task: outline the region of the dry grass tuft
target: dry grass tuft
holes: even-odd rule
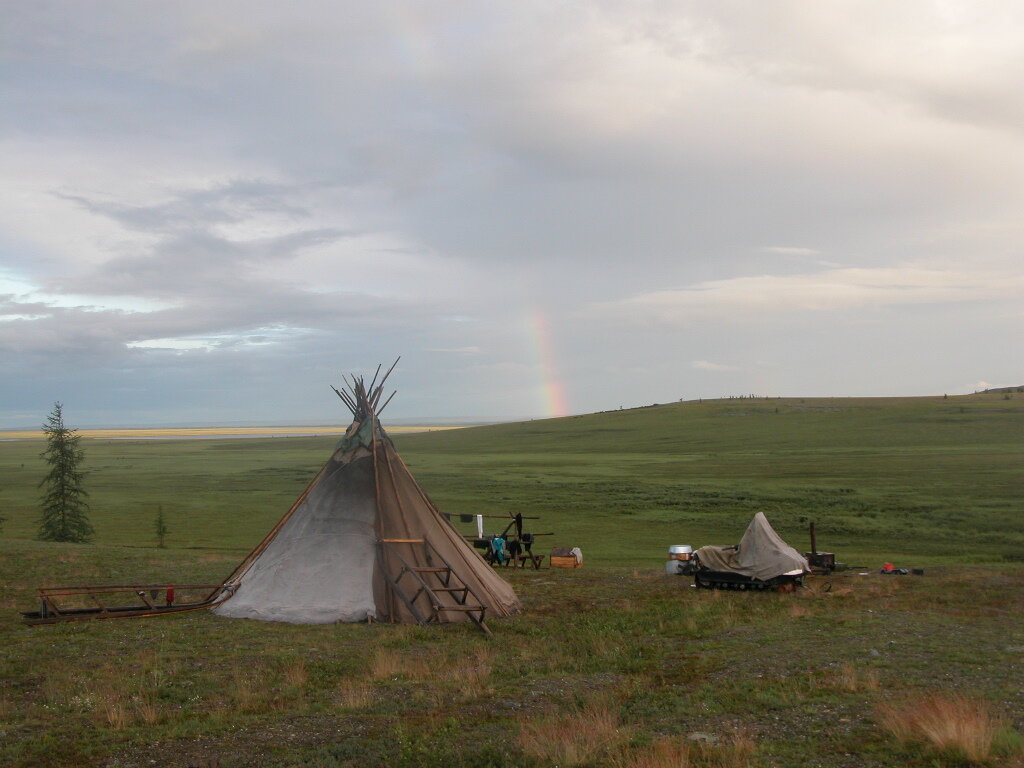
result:
[[[939,751],[958,754],[972,763],[981,763],[992,759],[995,738],[1005,726],[1001,719],[993,715],[987,702],[956,694],[933,694],[900,705],[884,704],[877,707],[877,718],[880,726],[901,741],[926,743]]]
[[[374,690],[371,684],[360,681],[348,681],[337,689],[334,699],[335,704],[341,709],[360,709],[371,704],[374,699]]]
[[[99,709],[99,714],[102,722],[114,730],[120,730],[128,726],[131,722],[131,716],[127,705],[121,696],[113,694],[103,696]]]
[[[538,760],[560,766],[576,766],[594,762],[610,750],[619,745],[628,737],[628,732],[621,726],[617,709],[605,700],[595,700],[580,710],[569,713],[548,714],[523,722],[520,727],[519,744],[524,753]]]
[[[392,649],[380,649],[375,656],[369,674],[371,679],[390,679],[400,677],[419,680],[433,679],[444,666],[439,664],[432,664],[430,658],[423,656],[414,657],[402,654]]]
[[[76,704],[79,699],[91,698],[91,696],[80,696],[69,695],[69,691],[77,687],[70,675],[56,671],[47,675],[43,680],[41,688],[44,699],[51,706],[62,706],[67,704],[69,700],[74,700]]]
[[[493,669],[495,653],[491,648],[478,649],[472,656],[460,658],[450,662],[447,677],[455,686],[458,693],[465,697],[480,695],[490,690],[488,683]]]
[[[835,680],[835,686],[840,689],[851,692],[864,691],[877,691],[880,687],[878,672],[872,669],[868,670],[858,670],[856,666],[851,663],[846,663],[841,668]]]
[[[570,654],[564,644],[552,642],[549,638],[539,639],[518,639],[508,645],[511,655],[523,665],[527,665],[539,673],[560,673],[572,667],[577,661],[574,655]]]
[[[742,733],[736,733],[726,742],[718,746],[700,745],[697,750],[697,764],[706,768],[749,768],[752,764],[756,750],[756,742],[749,735]]]
[[[404,669],[402,656],[393,650],[389,649],[381,649],[375,654],[370,671],[370,677],[374,679],[378,679],[398,677],[402,673]]]
[[[140,669],[145,680],[145,684],[159,688],[167,683],[178,672],[178,663],[160,656],[152,650],[145,650],[136,655],[136,666]]]
[[[146,678],[152,677],[151,671],[143,670],[142,678],[124,677],[121,668],[113,666],[103,666],[98,669],[94,677],[77,681],[70,677],[56,678],[43,688],[47,698],[54,706],[90,713],[94,722],[114,730],[120,730],[141,723],[150,726],[159,722],[165,717],[159,706],[152,681]],[[144,655],[139,662],[145,662],[150,658]]]
[[[202,554],[196,559],[200,563],[204,563],[234,562],[237,558],[232,555],[206,554]]]
[[[97,670],[97,674],[82,694],[67,701],[91,706],[93,717],[97,722],[114,730],[120,730],[129,726],[133,719],[132,715],[133,705],[131,700],[124,690],[124,683],[116,669],[110,666],[105,666]]]
[[[616,655],[620,650],[620,646],[615,637],[604,634],[595,634],[593,635],[580,638],[580,644],[584,650],[584,653],[587,657],[597,659],[604,659]]]
[[[260,690],[253,676],[236,670],[228,687],[227,692],[229,697],[236,707],[244,711],[250,711],[257,708],[261,699]]]
[[[282,674],[285,684],[290,687],[299,689],[303,689],[308,681],[308,672],[304,660],[300,658],[296,658],[287,663],[284,667]]]
[[[692,764],[690,757],[690,744],[677,737],[662,738],[647,746],[627,750],[611,763],[616,768],[691,768]]]
[[[135,710],[139,720],[146,725],[153,725],[159,722],[161,718],[161,714],[159,708],[154,700],[148,696],[139,696],[135,702]]]
[[[644,747],[626,749],[611,763],[617,768],[748,768],[754,756],[756,745],[752,738],[738,732],[722,743],[692,743],[681,737],[666,737]]]

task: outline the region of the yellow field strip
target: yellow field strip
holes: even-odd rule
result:
[[[219,427],[197,428],[79,429],[78,434],[85,438],[147,438],[170,437],[245,437],[257,435],[273,436],[278,435],[343,435],[346,427]],[[392,426],[385,429],[391,434],[411,433],[461,428],[457,426]],[[41,430],[25,430],[21,431],[0,431],[0,439],[42,439],[44,436]]]

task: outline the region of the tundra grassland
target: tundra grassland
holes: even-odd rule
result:
[[[424,628],[373,624],[305,627],[223,619],[206,612],[31,628],[20,625],[18,611],[34,608],[33,589],[40,585],[129,582],[215,582],[224,578],[300,493],[337,440],[325,437],[179,441],[83,441],[96,542],[86,545],[35,542],[41,441],[0,442],[0,713],[0,764],[15,766],[525,766],[908,766],[1023,765],[1024,699],[1024,397],[980,396],[900,399],[744,399],[682,403],[577,417],[395,437],[403,459],[445,512],[539,515],[533,530],[555,532],[539,545],[581,546],[585,568],[504,571],[525,604],[522,615],[492,622],[492,639],[466,626]],[[695,591],[686,578],[663,575],[668,544],[734,543],[759,509],[794,546],[805,549],[807,521],[817,522],[820,547],[867,571],[813,578],[795,595]],[[884,577],[875,572],[883,561],[925,569],[924,576]],[[156,549],[153,525],[159,507],[170,530],[166,549]]]

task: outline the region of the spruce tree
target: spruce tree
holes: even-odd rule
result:
[[[92,538],[94,531],[88,519],[87,493],[83,487],[84,474],[79,468],[85,453],[79,446],[80,438],[75,431],[64,426],[61,403],[57,401],[42,428],[48,444],[41,456],[50,467],[50,471],[38,486],[46,488],[42,500],[42,508],[38,536],[41,540],[68,542],[87,542]]]

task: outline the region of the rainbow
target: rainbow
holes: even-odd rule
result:
[[[550,417],[559,417],[568,415],[569,411],[565,389],[558,375],[555,363],[555,346],[545,313],[538,308],[534,308],[529,315],[530,336],[536,351],[537,365],[540,371],[542,396],[546,415]]]

